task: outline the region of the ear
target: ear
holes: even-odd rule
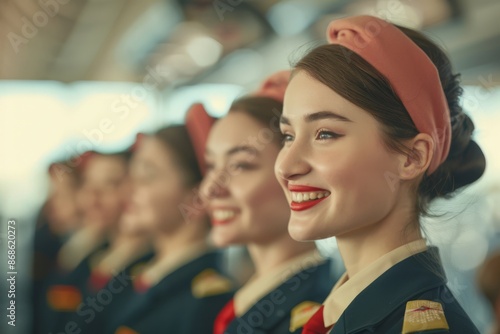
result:
[[[411,180],[419,177],[425,173],[429,166],[433,156],[434,148],[434,141],[430,135],[424,133],[420,133],[416,136],[407,142],[406,145],[408,149],[408,154],[403,154],[401,157],[399,169],[399,175],[401,180]]]
[[[185,192],[181,206],[188,211],[188,216],[190,220],[198,220],[206,216],[207,212],[205,206],[206,204],[201,195],[199,186],[191,188]],[[186,218],[185,212],[183,212],[184,218]]]

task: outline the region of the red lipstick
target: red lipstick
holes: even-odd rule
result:
[[[309,186],[301,185],[290,185],[289,183],[288,187],[289,191],[298,192],[309,192],[322,191],[326,191],[326,190],[319,188]]]
[[[321,198],[316,198],[318,199],[304,201],[299,203],[292,200],[290,207],[292,211],[303,211],[308,209],[316,205],[322,201],[329,196],[329,194]],[[289,191],[294,192],[328,192],[324,189],[314,187],[302,185],[288,185]]]
[[[309,201],[305,201],[300,203],[294,202],[292,201],[290,205],[291,210],[294,211],[301,211],[306,210],[314,206],[325,199],[327,197],[324,197],[322,198]]]

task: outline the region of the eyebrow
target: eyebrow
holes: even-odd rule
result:
[[[351,120],[346,117],[334,112],[330,111],[320,111],[318,112],[312,113],[305,116],[304,117],[305,121],[309,123],[312,122],[325,119],[333,119],[338,121],[347,122],[352,122],[352,120]],[[290,125],[290,120],[286,117],[282,115],[280,118],[280,122],[281,124]]]
[[[229,156],[242,152],[246,152],[251,154],[254,155],[258,155],[258,153],[257,149],[251,146],[245,145],[241,145],[239,146],[233,147],[233,148],[227,151],[226,155]]]

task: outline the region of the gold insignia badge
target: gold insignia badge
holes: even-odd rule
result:
[[[69,312],[76,311],[78,307],[82,301],[82,295],[79,289],[73,286],[67,285],[56,285],[47,290],[47,301],[50,306],[55,310],[60,311],[65,311]]]
[[[139,334],[138,332],[128,327],[124,326],[120,326],[115,332],[115,334]]]
[[[216,271],[212,269],[206,269],[196,276],[192,281],[192,294],[197,298],[201,298],[221,294],[227,292],[231,290],[233,286],[231,280],[223,276]]]
[[[441,303],[425,300],[415,300],[407,302],[406,307],[404,320],[402,334],[412,333],[438,329],[449,329],[448,323],[447,323]]]
[[[293,332],[300,328],[304,326],[307,322],[316,312],[321,306],[321,304],[315,302],[309,301],[304,301],[294,307],[291,312],[290,329],[289,327],[290,332]]]

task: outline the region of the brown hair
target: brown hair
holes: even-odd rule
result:
[[[175,162],[183,173],[185,178],[186,186],[195,186],[200,183],[202,179],[202,175],[197,161],[195,152],[187,130],[184,125],[176,125],[162,128],[156,131],[151,137],[158,139],[175,154]]]
[[[283,103],[269,97],[259,96],[247,96],[234,101],[231,106],[229,112],[242,112],[250,116],[272,131],[274,135],[273,139],[276,143],[281,144],[283,136],[280,131],[279,126],[279,119],[282,113],[283,107]]]
[[[314,78],[327,86],[352,103],[362,108],[373,116],[381,124],[385,143],[389,149],[398,152],[410,154],[402,142],[414,137],[419,133],[403,104],[392,88],[388,80],[370,64],[358,55],[345,47],[334,44],[320,46],[312,50],[295,64],[295,70],[304,70]],[[416,213],[421,214],[427,214],[429,203],[434,199],[440,197],[450,198],[456,190],[475,181],[483,174],[485,166],[485,158],[480,148],[471,138],[474,127],[472,120],[463,111],[459,103],[459,99],[463,91],[459,84],[459,75],[452,72],[451,64],[445,53],[434,43],[421,33],[408,28],[398,27],[423,50],[435,65],[438,70],[442,86],[449,106],[452,129],[452,136],[450,152],[446,160],[430,175],[425,175],[418,186],[417,194]]]

